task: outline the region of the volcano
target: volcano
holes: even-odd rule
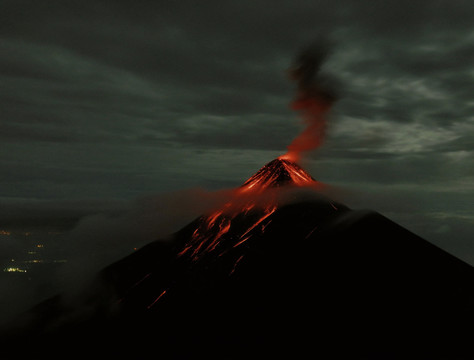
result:
[[[176,233],[167,241],[155,241],[102,270],[88,287],[77,292],[60,294],[38,305],[18,318],[3,334],[6,341],[2,349],[17,349],[14,344],[31,344],[20,351],[63,358],[63,349],[80,356],[97,355],[139,358],[151,356],[163,359],[235,359],[284,357],[289,358],[381,358],[454,359],[473,358],[474,274],[472,267],[374,211],[354,210],[321,195],[291,197],[292,201],[281,201],[277,195],[296,189],[313,189],[318,182],[297,164],[287,159],[276,159],[266,165],[235,191],[235,195],[219,209],[203,215]]]
[[[277,158],[264,166],[254,175],[243,184],[241,188],[242,191],[250,191],[254,190],[261,191],[266,189],[288,185],[293,185],[302,186],[309,185],[315,182],[315,179],[297,164],[289,160]]]

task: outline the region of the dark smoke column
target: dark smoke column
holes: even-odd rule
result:
[[[288,145],[288,152],[280,158],[297,162],[304,153],[319,147],[322,143],[325,135],[326,123],[326,116],[332,105],[337,99],[335,92],[329,85],[330,80],[321,73],[321,67],[328,54],[329,47],[327,43],[319,42],[302,51],[296,59],[295,63],[289,70],[290,78],[297,83],[297,94],[295,99],[291,104],[292,109],[299,111],[307,127]]]

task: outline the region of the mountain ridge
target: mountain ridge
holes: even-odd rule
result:
[[[223,208],[200,217],[174,234],[170,242],[155,241],[103,269],[92,284],[71,301],[61,294],[39,305],[23,317],[24,326],[12,332],[8,346],[21,339],[42,347],[60,342],[80,352],[96,351],[104,355],[148,356],[153,351],[164,359],[213,358],[242,359],[251,356],[305,356],[371,358],[468,359],[474,354],[471,345],[472,330],[465,330],[474,318],[474,275],[472,267],[374,211],[352,210],[323,196],[279,205],[271,195],[251,204],[263,192],[258,188],[282,190],[290,184],[280,161],[266,165],[243,185],[253,184],[259,173],[268,181],[257,181],[250,191],[244,191],[244,201],[231,199]],[[284,177],[272,176],[273,164],[282,170]],[[314,184],[311,176],[304,184]]]

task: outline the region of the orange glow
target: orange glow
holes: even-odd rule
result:
[[[290,185],[303,186],[315,184],[315,180],[297,164],[289,159],[288,156],[284,155],[266,165],[250,178],[239,188],[239,192],[254,192],[259,193],[273,187],[278,187],[284,185]]]
[[[319,226],[315,226],[306,236],[305,239],[308,239],[314,232],[318,227]]]
[[[272,214],[276,211],[277,207],[275,206],[273,206],[265,211],[264,215],[248,228],[248,230],[240,236],[240,239],[246,237],[245,239],[240,241],[236,244],[233,246],[235,247],[239,245],[248,239],[249,236],[247,236],[251,231],[266,219]]]
[[[151,304],[147,306],[147,309],[149,309],[157,303],[167,291],[168,290],[163,290],[163,291]]]
[[[278,209],[277,190],[284,186],[313,186],[318,183],[297,164],[287,159],[279,158],[267,164],[241,186],[235,190],[233,198],[215,211],[199,219],[198,224],[192,234],[190,241],[184,245],[178,256],[188,255],[191,260],[196,261],[207,254],[214,253],[219,257],[229,249],[238,247],[251,239],[254,234],[260,234],[264,232],[266,227],[271,221],[271,215]],[[245,218],[245,226],[242,226],[242,218]]]
[[[299,111],[306,126],[304,130],[292,141],[288,147],[288,152],[280,157],[282,159],[298,162],[302,154],[317,148],[320,147],[324,139],[326,130],[326,114],[330,109],[332,103],[323,97],[314,95],[310,96],[307,94],[300,94],[300,98],[297,98],[291,105],[292,109]]]
[[[243,257],[243,255],[241,255],[236,261],[234,264],[233,268],[232,269],[229,274],[229,276],[233,274],[235,271],[237,266],[242,259]]]

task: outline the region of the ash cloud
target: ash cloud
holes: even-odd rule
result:
[[[294,64],[288,71],[291,79],[297,83],[297,92],[296,97],[291,104],[292,109],[298,111],[307,127],[289,144],[287,154],[283,156],[289,158],[294,161],[298,161],[302,154],[314,149],[320,146],[324,140],[326,129],[327,114],[337,99],[334,83],[330,77],[322,71],[322,67],[330,52],[330,48],[329,41],[321,38],[310,46],[306,48],[298,55]]]
[[[330,55],[333,46],[328,39],[320,38],[300,51],[293,64],[288,71],[290,78],[296,82],[298,89],[302,94],[302,96],[322,98],[331,103],[338,98],[336,90],[331,82],[332,81],[326,73],[324,73],[322,68],[324,63]]]

